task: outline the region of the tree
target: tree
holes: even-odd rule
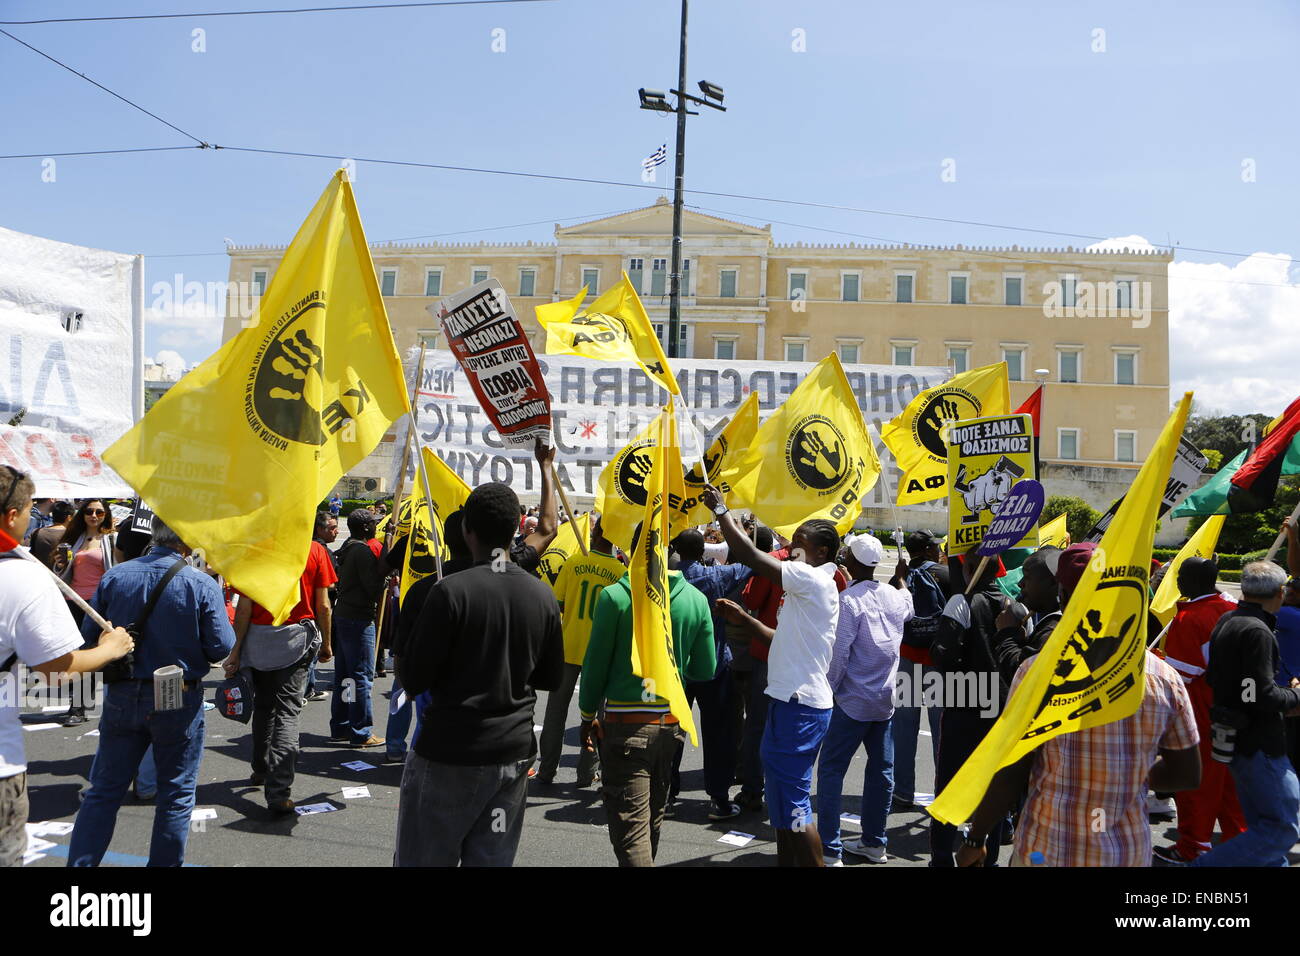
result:
[[[1256,444],[1262,436],[1264,427],[1272,420],[1271,416],[1260,413],[1254,413],[1247,415],[1193,415],[1189,418],[1183,434],[1185,438],[1206,454],[1211,450],[1217,451],[1222,457],[1222,461],[1229,460],[1246,447]],[[1220,466],[1210,465],[1215,469]]]
[[[1067,514],[1067,528],[1072,542],[1082,542],[1101,515],[1081,498],[1074,496],[1053,495],[1047,499],[1040,518],[1040,526],[1063,514]]]
[[[1218,471],[1222,466],[1224,459],[1223,454],[1216,449],[1210,448],[1201,448],[1200,451],[1207,459],[1207,463],[1206,468],[1208,473],[1212,474]]]

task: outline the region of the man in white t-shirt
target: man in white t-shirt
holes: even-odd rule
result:
[[[702,500],[716,515],[729,548],[730,562],[748,565],[757,574],[785,590],[775,629],[768,628],[733,603],[720,598],[715,605],[731,621],[744,627],[753,639],[769,644],[767,696],[772,697],[761,748],[770,821],[777,834],[778,864],[785,866],[824,866],[821,838],[813,821],[810,799],[813,767],[830,722],[834,697],[827,676],[831,662],[839,611],[838,589],[834,578],[841,537],[832,522],[816,519],[801,524],[792,537],[789,560],[782,561],[759,550],[730,514],[718,489],[706,484]]]
[[[26,848],[25,826],[28,816],[25,751],[18,705],[21,690],[16,672],[19,663],[44,674],[94,671],[133,650],[133,641],[121,627],[102,636],[97,647],[79,651],[84,640],[49,570],[11,550],[0,554],[0,682],[0,814],[0,867],[20,865]],[[10,544],[22,540],[30,520],[33,482],[8,465],[0,466],[0,540]]]

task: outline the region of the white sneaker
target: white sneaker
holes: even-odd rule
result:
[[[826,867],[844,867],[844,864],[841,858],[828,853],[824,853],[824,863]]]
[[[860,839],[844,842],[843,847],[844,851],[864,858],[870,863],[887,863],[887,855],[884,847],[864,845]]]

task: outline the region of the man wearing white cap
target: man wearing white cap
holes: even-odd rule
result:
[[[876,568],[884,559],[884,547],[878,538],[866,533],[849,539],[844,564],[854,582],[839,596],[840,608],[832,659],[827,677],[834,694],[834,708],[819,760],[818,788],[819,827],[826,864],[838,867],[842,850],[876,863],[886,862],[886,826],[893,790],[893,740],[890,727],[894,709],[894,690],[905,623],[913,616],[913,597],[902,581],[907,569],[901,561],[887,585],[874,580]],[[841,797],[844,777],[859,746],[865,745],[867,753],[860,817],[861,838],[842,844],[840,837]]]

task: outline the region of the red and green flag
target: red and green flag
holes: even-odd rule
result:
[[[1189,495],[1170,515],[1175,518],[1197,515],[1248,513],[1264,510],[1274,503],[1278,482],[1281,476],[1300,475],[1300,398],[1265,428],[1263,439],[1254,449],[1243,450],[1222,468],[1201,488]]]

